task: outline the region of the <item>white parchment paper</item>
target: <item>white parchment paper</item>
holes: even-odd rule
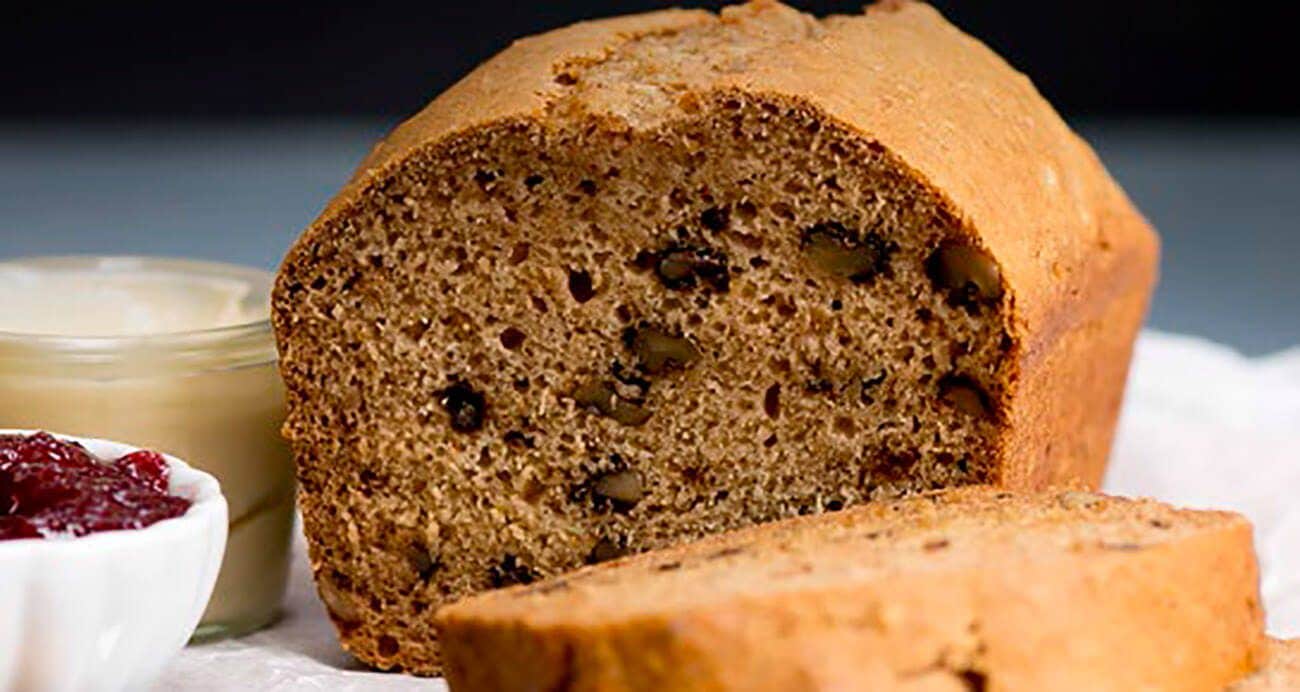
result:
[[[1255,525],[1256,545],[1262,567],[1262,587],[1270,634],[1283,637],[1300,636],[1300,347],[1260,359],[1247,359],[1224,347],[1200,339],[1146,332],[1138,343],[1105,490],[1119,494],[1149,496],[1187,507],[1231,509],[1247,516]]]
[[[1300,347],[1264,359],[1247,359],[1222,346],[1194,338],[1146,332],[1138,344],[1106,489],[1117,494],[1151,496],[1186,506],[1231,509],[1249,516],[1256,525],[1256,542],[1263,568],[1263,589],[1270,633],[1280,636],[1300,636]],[[338,648],[332,629],[314,592],[299,540],[284,619],[277,626],[241,640],[188,648],[177,657],[157,685],[157,690],[327,690],[345,692],[368,690],[446,690],[442,681],[368,672]]]

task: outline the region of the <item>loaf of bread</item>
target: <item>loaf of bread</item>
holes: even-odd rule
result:
[[[1295,692],[1300,689],[1300,638],[1289,640],[1270,640],[1268,648],[1268,663],[1257,672],[1228,688],[1228,692]]]
[[[811,690],[1218,691],[1264,661],[1265,643],[1250,525],[1235,514],[1179,510],[1151,501],[1132,501],[1077,491],[1023,496],[988,488],[965,488],[739,530],[686,545],[618,560],[526,586],[494,591],[445,607],[436,615],[446,672],[452,691],[580,690],[627,691]]]
[[[304,523],[317,582],[347,649],[376,667],[434,674],[439,664],[429,613],[449,599],[745,525],[919,491],[981,482],[1024,490],[1074,478],[1095,485],[1103,472],[1134,338],[1153,284],[1156,238],[1091,152],[1019,73],[922,3],[886,2],[857,15],[815,19],[772,1],[761,1],[714,13],[674,10],[586,23],[520,41],[467,76],[381,143],[285,258],[274,293],[274,318],[290,407],[285,429],[298,463]]]

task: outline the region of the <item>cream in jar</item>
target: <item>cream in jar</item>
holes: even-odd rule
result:
[[[43,429],[70,435],[111,439],[170,453],[218,477],[230,507],[230,533],[221,574],[195,639],[235,636],[261,627],[275,619],[284,591],[294,507],[294,468],[278,431],[283,419],[283,396],[269,320],[269,273],[216,263],[144,258],[71,257],[0,261],[0,428]]]

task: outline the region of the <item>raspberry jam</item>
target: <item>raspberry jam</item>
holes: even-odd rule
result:
[[[156,452],[137,451],[110,462],[98,458],[77,443],[62,441],[46,433],[37,433],[29,436],[0,435],[0,541],[27,538],[77,537],[96,532],[144,528],[156,522],[184,514],[191,504],[189,500],[167,494],[169,470],[164,458]]]

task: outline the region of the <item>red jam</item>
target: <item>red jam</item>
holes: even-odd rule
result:
[[[191,504],[189,500],[168,494],[169,469],[163,457],[156,452],[137,451],[111,462],[97,458],[79,444],[59,440],[46,433],[37,433],[29,436],[0,435],[0,541],[27,538],[77,537],[96,532],[144,528],[156,522],[184,514]]]

